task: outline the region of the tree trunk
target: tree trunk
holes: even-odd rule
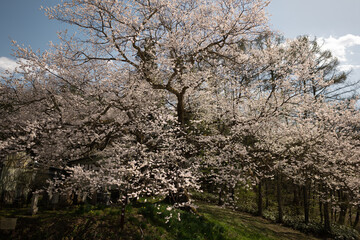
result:
[[[258,210],[257,214],[260,216],[264,215],[263,214],[263,203],[262,186],[262,182],[260,179],[257,187],[257,200]]]
[[[341,191],[339,191],[338,194],[339,194],[340,206],[339,219],[338,223],[341,225],[343,225],[345,224],[345,220],[348,206],[347,199],[347,194]]]
[[[165,203],[171,204],[180,203],[187,203],[190,201],[190,197],[188,193],[185,189],[180,188],[176,193],[171,191],[170,190],[168,194],[163,201]]]
[[[235,187],[231,187],[230,190],[231,195],[230,196],[233,204],[235,204]]]
[[[224,202],[223,203],[222,194],[223,192],[222,187],[219,192],[218,199],[218,205],[221,206],[222,206]]]
[[[184,88],[183,91],[178,94],[177,95],[177,113],[178,121],[181,126],[184,126],[185,124],[185,114],[184,97],[186,89],[187,88]]]
[[[268,181],[266,181],[265,184],[265,208],[266,210],[269,206],[269,193],[270,195],[269,190]]]
[[[323,209],[321,200],[319,200],[319,207],[320,219],[320,223],[323,223],[324,219],[323,218],[323,212],[322,207]]]
[[[330,219],[329,212],[329,203],[326,201],[324,204],[324,230],[328,233],[332,232],[331,231]]]
[[[348,222],[351,227],[353,225],[352,218],[352,206],[349,206],[349,218]]]
[[[281,176],[278,172],[277,177],[277,197],[278,213],[278,217],[277,221],[280,223],[284,222],[283,221],[283,211],[282,200],[281,183]]]
[[[338,210],[334,209],[334,217],[333,221],[336,222],[337,220],[337,211]]]
[[[360,218],[360,204],[357,208],[357,211],[355,219],[353,224],[353,228],[356,228],[359,222]]]
[[[299,199],[298,186],[296,185],[294,185],[293,194],[293,204],[295,208],[295,214],[298,215],[300,214],[300,203]]]
[[[122,231],[124,229],[125,221],[125,210],[128,202],[128,198],[127,191],[125,193],[125,199],[123,200],[122,209],[120,221],[120,227]]]
[[[345,224],[345,220],[347,211],[347,206],[341,205],[340,208],[339,219],[338,223],[341,225],[344,225]]]
[[[307,181],[303,187],[303,193],[304,209],[304,216],[305,224],[308,224],[309,222],[309,202],[308,189],[309,185]]]

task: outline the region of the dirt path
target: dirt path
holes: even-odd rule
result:
[[[276,224],[274,224],[267,220],[260,217],[253,216],[249,214],[240,212],[236,212],[229,209],[222,208],[217,206],[204,204],[199,204],[199,212],[209,219],[216,221],[226,228],[231,234],[228,238],[235,239],[269,239],[304,240],[315,240],[319,239],[311,236],[306,235],[298,231]]]

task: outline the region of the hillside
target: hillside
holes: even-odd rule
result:
[[[263,218],[250,215],[246,213],[233,211],[213,205],[203,204],[200,208],[201,213],[208,219],[211,221],[215,221],[226,229],[226,235],[227,239],[290,239],[294,240],[307,239],[318,239],[311,236],[306,235],[298,231],[276,224],[274,224]]]
[[[30,216],[26,214],[26,209],[1,211],[1,216],[14,217],[18,217],[18,223],[15,231],[2,230],[0,239],[183,239],[207,239],[205,240],[217,239],[316,239],[294,230],[279,225],[273,224],[262,218],[239,212],[235,212],[230,210],[213,205],[201,203],[198,209],[199,215],[197,215],[179,210],[169,210],[169,205],[159,204],[143,204],[145,203],[127,207],[126,223],[123,231],[120,230],[120,220],[121,209],[118,207],[95,207],[88,205],[53,211],[41,211],[37,216]],[[172,215],[168,222],[167,217]]]

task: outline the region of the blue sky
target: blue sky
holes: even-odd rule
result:
[[[323,45],[324,49],[330,49],[335,56],[340,60],[342,70],[352,70],[349,80],[352,81],[360,80],[360,0],[272,0],[268,8],[268,12],[270,15],[270,22],[272,29],[276,30],[285,35],[285,37],[292,38],[302,35],[316,36]]]
[[[289,38],[293,38],[299,35],[305,35],[315,36],[324,42],[324,47],[332,50],[334,54],[341,60],[342,68],[346,70],[353,69],[351,80],[360,79],[360,0],[272,0],[268,8],[272,29],[277,30]],[[40,9],[40,6],[52,6],[60,0],[0,0],[0,70],[16,66],[11,50],[12,48],[10,40],[16,40],[17,42],[26,46],[31,46],[34,50],[39,49],[43,50],[47,48],[50,41],[57,41],[57,32],[68,27],[67,25],[48,19]]]
[[[40,9],[40,5],[47,6],[51,6],[56,4],[57,0],[0,0],[0,57],[10,57],[12,47],[10,40],[16,40],[17,42],[26,46],[31,45],[33,49],[45,49],[48,45],[49,41],[56,41],[57,37],[57,31],[66,28],[66,25],[53,21],[48,20],[48,19]]]
[[[277,29],[284,33],[288,37],[295,37],[304,34],[321,37],[336,36],[340,37],[349,34],[360,35],[360,0],[272,0],[267,11],[272,15],[271,21],[273,28]]]

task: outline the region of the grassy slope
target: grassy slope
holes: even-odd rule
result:
[[[234,239],[315,239],[294,230],[273,224],[261,218],[207,204],[199,204],[199,209],[200,217],[183,211],[175,210],[166,211],[167,205],[160,204],[155,207],[153,204],[139,204],[135,207],[129,206],[127,210],[127,222],[124,230],[121,234],[119,220],[120,212],[120,208],[95,208],[90,206],[52,211],[42,211],[36,216],[28,216],[25,210],[12,212],[8,211],[0,211],[0,215],[15,216],[19,216],[17,230],[13,232],[7,231],[0,232],[0,239],[128,239],[172,239],[191,240]],[[170,212],[173,216],[167,224],[165,217],[170,215]],[[181,221],[178,220],[178,214],[180,214]]]
[[[316,238],[309,236],[289,228],[284,227],[280,225],[274,224],[260,217],[256,217],[246,213],[232,211],[228,209],[221,208],[217,206],[205,204],[200,204],[199,210],[205,217],[211,221],[218,223],[226,229],[225,233],[226,233],[228,239],[239,239],[243,240],[252,239],[281,239],[302,240],[307,239],[311,240],[315,240]]]

